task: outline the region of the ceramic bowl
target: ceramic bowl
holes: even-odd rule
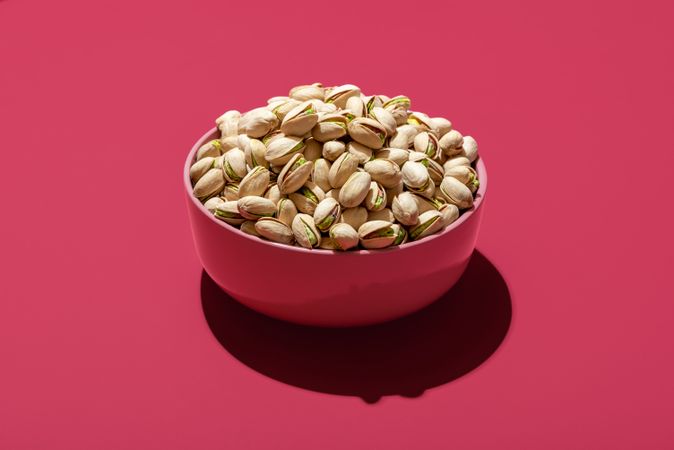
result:
[[[192,195],[189,168],[194,161],[197,149],[206,142],[220,135],[215,127],[197,141],[186,159],[183,176],[188,213],[197,254],[205,271],[230,296],[252,309],[275,318],[306,325],[338,327],[373,324],[398,318],[427,306],[453,286],[463,273],[473,252],[479,231],[487,185],[487,175],[483,159],[479,159],[476,166],[480,182],[473,207],[465,212],[452,224],[439,233],[421,240],[382,250],[364,250],[343,252],[315,249],[311,250],[274,243],[247,234],[217,219]]]

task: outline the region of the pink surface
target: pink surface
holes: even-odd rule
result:
[[[672,2],[437,2],[398,10],[390,3],[345,2],[341,9],[308,2],[262,7],[260,2],[59,1],[0,0],[0,147],[3,151],[0,320],[0,449],[301,449],[668,449],[674,447],[673,281],[671,196],[674,42]],[[268,322],[233,303],[204,278],[191,242],[181,183],[182,162],[191,145],[227,107],[249,108],[295,84],[320,80],[327,84],[354,82],[367,91],[409,94],[418,110],[449,117],[460,131],[476,136],[490,169],[489,201],[477,246],[481,254],[453,294],[419,315],[382,328],[335,335]]]

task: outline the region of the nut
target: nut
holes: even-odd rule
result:
[[[295,154],[285,165],[279,174],[277,181],[279,188],[281,194],[288,194],[297,190],[305,184],[309,178],[311,174],[313,166],[313,162],[306,160],[302,154]]]
[[[359,236],[356,230],[350,225],[346,223],[338,223],[331,227],[329,231],[329,236],[332,240],[336,249],[343,250],[348,250],[357,246],[359,242]]]
[[[326,196],[316,207],[313,216],[314,221],[316,226],[319,230],[324,232],[330,229],[333,224],[337,222],[341,214],[341,207],[337,200]]]
[[[289,226],[277,219],[269,217],[263,217],[255,223],[255,228],[259,235],[271,241],[286,244],[291,244],[295,241],[293,232]]]
[[[344,208],[349,208],[357,206],[363,202],[370,188],[371,178],[369,174],[365,172],[356,172],[351,175],[340,189],[339,198],[339,202]]]

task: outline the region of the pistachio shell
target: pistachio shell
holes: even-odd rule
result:
[[[342,187],[349,177],[356,172],[358,165],[358,160],[351,153],[342,153],[332,165],[328,174],[328,180],[330,185],[335,188],[339,188]]]
[[[368,211],[377,211],[381,210],[385,208],[387,203],[386,193],[382,185],[375,181],[370,182],[370,187],[367,193],[364,201],[364,205]]]
[[[346,223],[338,223],[331,227],[329,231],[329,235],[335,245],[336,248],[340,250],[347,250],[357,246],[359,242],[359,237],[357,231],[350,225]]]
[[[227,201],[218,205],[214,212],[214,216],[219,219],[224,221],[229,224],[237,226],[244,222],[245,218],[241,216],[239,211],[238,206],[236,201]]]
[[[319,186],[323,191],[327,193],[332,187],[329,182],[329,172],[331,168],[331,163],[325,159],[321,158],[314,162],[311,176],[311,180]]]
[[[399,224],[395,224],[395,223],[390,227],[394,230],[394,234],[396,237],[392,245],[396,246],[399,245],[403,244],[407,242],[408,236],[407,230],[402,226]]]
[[[287,225],[291,227],[293,220],[297,214],[297,208],[293,202],[288,198],[281,198],[276,205],[276,218]]]
[[[441,117],[435,117],[431,118],[431,122],[435,130],[437,130],[438,136],[440,138],[452,130],[452,125],[450,121],[445,118]]]
[[[253,109],[242,116],[238,124],[238,130],[240,133],[244,133],[253,138],[258,138],[264,136],[278,126],[278,119],[276,115],[264,107]]]
[[[248,173],[241,181],[239,185],[239,190],[238,192],[240,197],[249,196],[262,196],[267,189],[270,182],[270,172],[265,168],[261,166],[257,166]]]
[[[449,176],[444,178],[440,185],[439,192],[440,196],[445,199],[448,203],[456,205],[460,209],[470,208],[473,203],[473,197],[469,188],[454,177]]]
[[[370,118],[356,118],[348,123],[348,133],[352,139],[372,149],[378,149],[382,147],[386,137],[386,131],[382,124]]]
[[[346,84],[341,86],[333,88],[325,93],[325,102],[335,104],[339,108],[344,109],[349,98],[354,97],[360,97],[362,91],[356,85]]]
[[[209,170],[198,180],[194,186],[193,191],[194,196],[200,199],[206,199],[221,192],[225,185],[225,181],[222,170],[218,168],[214,168]]]
[[[463,150],[461,154],[467,158],[471,163],[475,161],[478,156],[478,145],[475,139],[471,136],[463,136],[462,150]]]
[[[439,142],[441,148],[443,152],[446,156],[453,156],[462,153],[461,147],[463,143],[463,136],[456,130],[451,130],[442,137]]]
[[[274,215],[276,211],[276,206],[273,201],[270,200],[263,197],[255,196],[242,196],[237,202],[239,212],[242,217],[251,220],[256,220],[262,217],[270,217]]]
[[[289,93],[289,97],[299,101],[303,101],[313,99],[323,100],[325,95],[325,91],[321,83],[314,83],[310,85],[303,85],[297,86],[292,88]]]
[[[277,139],[286,136],[279,130],[273,130],[261,138],[261,142],[266,146],[269,146],[271,142],[272,142]]]
[[[196,157],[197,161],[202,159],[206,157],[216,157],[220,156],[223,152],[222,144],[220,140],[216,139],[208,142],[202,145],[197,151]]]
[[[315,161],[322,157],[322,148],[323,144],[313,138],[307,138],[305,141],[305,145],[304,154],[305,158],[309,161]]]
[[[419,216],[419,223],[410,229],[410,238],[414,240],[418,240],[435,233],[441,229],[444,225],[442,212],[435,210],[431,210],[423,213]]]
[[[319,118],[317,124],[312,128],[311,133],[314,139],[320,142],[325,142],[341,138],[347,134],[347,123],[348,121],[346,117],[340,114],[326,114]]]
[[[305,146],[303,139],[291,136],[283,136],[275,139],[267,144],[267,151],[265,155],[265,159],[275,166],[284,166],[296,153],[300,153],[304,150]]]
[[[382,220],[387,221],[392,223],[395,221],[395,217],[392,212],[388,207],[378,211],[368,211],[367,221]]]
[[[341,208],[336,199],[326,197],[318,204],[314,212],[313,216],[316,227],[321,231],[327,231],[339,218],[341,214]]]
[[[255,227],[255,221],[254,221],[247,220],[242,223],[241,222],[240,228],[244,233],[259,237],[261,237],[261,236],[257,231]]]
[[[341,189],[339,188],[333,188],[326,192],[325,195],[326,198],[333,198],[336,200],[340,199],[339,198],[339,193]]]
[[[212,168],[214,168],[215,157],[208,156],[198,160],[191,166],[189,172],[190,178],[192,183],[195,183]]]
[[[232,135],[230,136],[223,137],[220,139],[222,155],[223,154],[234,148],[240,148],[239,143],[240,139],[238,138],[242,135]]]
[[[225,179],[230,182],[240,182],[247,173],[247,170],[244,152],[238,148],[234,148],[226,153],[222,164],[222,169]]]
[[[404,225],[412,226],[417,224],[419,215],[419,208],[414,195],[409,192],[403,192],[395,197],[392,204],[392,211],[397,221]]]
[[[394,148],[409,149],[413,143],[414,139],[419,132],[419,130],[413,126],[406,124],[397,128],[395,134],[389,138],[389,146]]]
[[[347,223],[356,230],[368,220],[368,211],[363,207],[358,206],[353,208],[343,209],[341,217],[339,222]]]
[[[433,131],[432,121],[428,115],[418,112],[410,112],[409,116],[408,114],[407,124],[411,125],[415,127],[420,131]]]
[[[392,98],[387,101],[382,105],[384,109],[390,112],[393,116],[398,126],[405,124],[407,120],[408,114],[408,110],[410,106],[410,100],[408,97],[400,95]]]
[[[443,228],[449,225],[454,222],[458,218],[460,213],[458,207],[452,204],[443,204],[439,210],[442,214]]]
[[[238,133],[238,129],[241,116],[240,112],[235,110],[230,110],[222,115],[216,120],[216,124],[221,133],[221,137],[236,136]]]
[[[397,237],[395,230],[392,227],[392,223],[387,221],[379,220],[369,221],[359,227],[358,232],[361,245],[367,249],[376,249],[388,247],[396,241]]]
[[[216,212],[214,211],[226,201],[219,197],[211,197],[211,198],[207,200],[204,204],[204,206],[207,210],[213,214]]]
[[[411,190],[423,190],[430,182],[430,176],[426,167],[422,163],[411,161],[409,161],[402,166],[402,180],[406,187]]]
[[[272,241],[287,244],[292,244],[294,241],[294,234],[290,227],[277,219],[269,217],[263,217],[255,223],[255,230],[263,237]]]
[[[451,167],[460,166],[470,166],[471,162],[470,161],[467,157],[463,156],[455,156],[451,158],[447,160],[446,160],[443,166],[444,171],[447,172]]]
[[[327,250],[339,250],[339,249],[336,244],[332,238],[328,236],[329,237],[322,237],[321,242],[319,246],[320,249]]]
[[[281,130],[285,135],[294,136],[302,136],[309,132],[316,124],[318,120],[318,116],[314,105],[312,101],[305,101],[295,107],[286,114],[281,124]]]
[[[300,244],[302,247],[309,248],[314,248],[320,246],[321,236],[315,225],[313,217],[307,214],[299,213],[294,218],[292,224],[292,229],[296,242]]]
[[[477,178],[477,173],[472,167],[468,166],[456,166],[454,167],[450,167],[448,171],[445,172],[445,176],[447,176],[455,178],[468,187],[471,191],[471,193],[476,192],[479,187],[479,182]]]
[[[356,117],[363,117],[366,113],[365,105],[361,97],[350,97],[346,103],[346,108]]]
[[[368,161],[372,159],[373,155],[373,150],[370,148],[364,145],[354,141],[352,141],[347,143],[347,152],[351,154],[357,158],[359,164],[364,164]]]
[[[354,172],[347,180],[341,188],[339,196],[339,203],[346,208],[354,207],[362,203],[368,193],[371,181],[371,176],[366,172]]]
[[[247,165],[252,168],[259,166],[267,168],[269,167],[269,162],[265,159],[266,151],[266,147],[262,141],[255,139],[248,139],[248,142],[243,146],[244,150],[245,158]]]
[[[273,184],[269,186],[267,190],[264,194],[264,198],[266,198],[277,204],[280,199],[281,199],[281,195],[280,190],[277,184]]]
[[[428,132],[421,132],[415,136],[413,143],[414,149],[418,152],[423,153],[430,158],[434,158],[440,150],[438,138],[434,135]]]
[[[374,155],[374,159],[388,159],[396,163],[400,168],[409,158],[409,151],[405,149],[400,149],[391,147],[387,147],[377,151]]]
[[[313,167],[313,162],[306,160],[302,154],[295,154],[283,168],[279,174],[277,181],[281,194],[286,194],[294,192],[304,185],[309,178]]]
[[[322,156],[326,159],[330,161],[334,161],[342,154],[346,151],[346,145],[340,141],[333,140],[323,143]]]
[[[227,183],[224,188],[222,193],[222,197],[227,201],[235,201],[239,199],[239,184],[233,183]]]
[[[397,163],[387,159],[375,159],[364,164],[364,170],[371,175],[372,180],[376,181],[386,188],[392,188],[401,183],[402,179],[402,175],[401,170]]]
[[[289,194],[289,197],[293,202],[299,211],[303,213],[313,215],[318,204],[322,200],[325,198],[325,193],[314,183],[309,181],[297,191]]]
[[[392,136],[396,131],[397,126],[396,121],[392,114],[388,111],[380,107],[374,107],[369,110],[369,116],[373,119],[380,123],[384,128],[387,136]]]

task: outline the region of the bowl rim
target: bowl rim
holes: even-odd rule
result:
[[[317,254],[333,255],[343,257],[347,255],[370,255],[404,251],[414,247],[424,245],[447,234],[460,227],[481,207],[486,193],[488,180],[486,168],[483,158],[479,156],[476,162],[475,166],[480,184],[472,207],[461,214],[459,218],[440,232],[420,240],[407,242],[397,246],[380,249],[367,250],[367,249],[343,251],[316,248],[310,249],[273,242],[245,233],[239,229],[215,218],[193,194],[193,189],[189,174],[189,170],[196,156],[198,149],[218,131],[217,127],[213,127],[196,141],[186,158],[183,170],[183,185],[188,198],[197,208],[203,214],[214,223],[237,236],[267,246],[271,246],[283,251],[298,252],[308,254]]]

